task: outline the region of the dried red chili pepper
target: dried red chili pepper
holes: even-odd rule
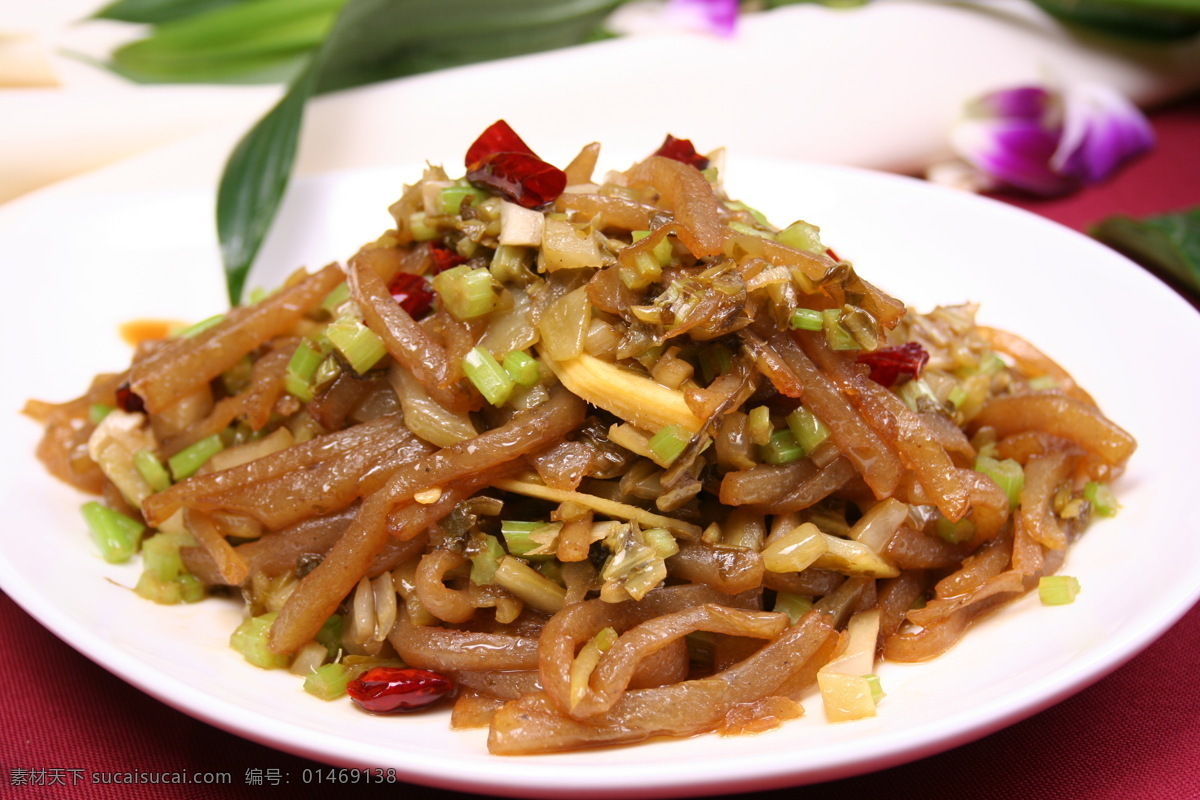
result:
[[[494,153],[475,163],[467,172],[467,179],[474,185],[489,189],[526,208],[537,208],[553,201],[562,193],[566,185],[566,176],[563,171],[530,154],[521,152],[500,152]]]
[[[886,387],[890,387],[897,383],[902,374],[914,378],[919,377],[920,372],[929,359],[929,354],[919,342],[911,341],[902,345],[880,349],[862,354],[858,357],[857,361],[868,366],[870,370],[869,378]]]
[[[414,319],[418,319],[426,315],[432,309],[434,298],[434,293],[431,287],[424,277],[413,273],[399,272],[388,282],[388,290],[399,305]]]
[[[469,148],[466,155],[467,178],[473,185],[491,190],[526,208],[535,208],[554,201],[562,192],[566,184],[565,172],[539,158],[504,120],[499,120],[483,132]]]
[[[535,156],[534,152],[515,132],[504,120],[498,120],[486,129],[475,141],[467,151],[465,159],[465,166],[469,168],[487,156],[501,152],[520,152]]]
[[[709,159],[697,153],[693,144],[690,139],[679,139],[668,133],[663,143],[653,155],[661,156],[694,166],[700,170],[706,169],[710,164]]]
[[[144,399],[133,391],[129,382],[124,382],[117,387],[115,394],[116,406],[127,413],[135,413],[145,411]]]
[[[347,692],[357,706],[368,712],[383,714],[418,710],[435,702],[454,690],[454,683],[447,677],[431,671],[414,668],[376,667],[367,671],[347,685]]]
[[[440,241],[435,240],[430,243],[430,254],[434,264],[434,270],[435,274],[439,273],[458,265],[465,263],[468,259],[457,252]]]

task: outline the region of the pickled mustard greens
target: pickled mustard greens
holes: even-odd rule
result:
[[[1037,589],[1046,604],[1069,603],[1082,587],[1055,574],[1091,518],[1118,512],[1112,488],[1136,444],[1056,362],[1013,334],[977,325],[971,304],[911,313],[828,248],[806,220],[776,228],[757,210],[724,194],[719,169],[687,140],[670,137],[657,152],[622,172],[595,175],[599,145],[588,145],[563,170],[544,161],[502,121],[471,146],[462,177],[433,166],[389,208],[395,224],[341,265],[292,275],[279,290],[172,338],[141,343],[125,373],[98,376],[83,397],[59,405],[30,400],[25,412],[46,426],[38,454],[52,474],[100,498],[84,507],[103,557],[119,562],[140,549],[145,570],[137,591],[157,603],[194,602],[207,593],[240,592],[247,621],[232,633],[232,645],[258,667],[291,669],[319,699],[383,692],[368,710],[418,708],[453,695],[453,726],[488,726],[488,748],[496,754],[534,753],[700,733],[759,732],[805,712],[798,701],[816,686],[829,720],[860,719],[887,701],[877,662],[929,660],[951,647],[980,615]]]

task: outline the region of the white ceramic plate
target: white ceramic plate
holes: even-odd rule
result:
[[[885,698],[875,719],[829,725],[816,698],[806,700],[807,716],[761,736],[698,738],[532,758],[489,757],[483,732],[451,732],[446,713],[381,719],[308,697],[294,676],[255,669],[226,646],[241,613],[235,605],[213,600],[189,607],[158,607],[132,595],[137,566],[109,567],[94,554],[77,511],[83,498],[44,475],[32,455],[37,426],[15,414],[25,396],[62,400],[80,394],[92,372],[122,368],[129,355],[114,333],[118,322],[146,315],[196,320],[222,309],[222,288],[211,228],[211,188],[174,180],[165,165],[116,168],[0,209],[0,244],[9,301],[4,318],[7,361],[0,428],[7,443],[3,485],[6,524],[0,530],[0,586],[76,649],[145,691],[190,714],[250,739],[338,765],[394,768],[403,779],[449,788],[526,797],[592,796],[627,790],[649,797],[750,790],[838,778],[914,759],[969,741],[1054,703],[1113,669],[1159,635],[1194,602],[1200,589],[1200,542],[1193,496],[1194,454],[1200,447],[1198,427],[1178,413],[1200,399],[1200,316],[1140,269],[1080,235],[1009,207],[902,178],[841,168],[731,159],[727,175],[731,190],[781,223],[803,217],[821,225],[824,238],[867,277],[918,308],[970,300],[982,302],[981,319],[1026,335],[1075,373],[1111,416],[1134,433],[1141,445],[1118,489],[1124,508],[1118,518],[1097,523],[1070,554],[1064,572],[1079,577],[1084,591],[1070,607],[1044,607],[1030,596],[982,622],[949,655],[925,665],[880,665]],[[345,255],[389,226],[385,207],[420,169],[332,174],[299,182],[263,255],[276,278],[300,264],[315,266]]]

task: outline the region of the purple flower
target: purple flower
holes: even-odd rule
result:
[[[968,104],[964,118],[956,125],[951,138],[954,149],[977,173],[976,184],[988,188],[1011,187],[1046,196],[1061,195],[1106,179],[1129,160],[1147,151],[1154,143],[1154,134],[1145,116],[1124,97],[1106,86],[1083,83],[1060,93],[1038,86],[1026,86],[992,92]]]
[[[726,37],[731,37],[735,33],[739,4],[738,0],[669,0],[666,10],[667,17],[686,27],[694,28]]]

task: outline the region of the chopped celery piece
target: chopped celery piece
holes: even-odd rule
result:
[[[667,528],[650,528],[642,531],[642,537],[646,544],[653,548],[659,558],[668,558],[678,553],[680,548],[673,534]]]
[[[523,247],[511,245],[499,245],[494,252],[489,269],[495,279],[503,283],[515,282],[520,283],[528,274],[528,269],[531,262],[530,250]]]
[[[968,398],[968,392],[960,384],[956,384],[951,390],[947,399],[956,409],[960,408]]]
[[[775,237],[769,232],[736,220],[728,222],[729,228],[739,233],[747,235],[751,235],[770,239]]]
[[[534,358],[524,351],[512,351],[505,355],[502,365],[513,381],[522,386],[528,388],[537,384],[540,378],[540,371],[538,363]]]
[[[272,652],[268,646],[270,628],[277,616],[277,612],[269,612],[262,615],[246,619],[230,636],[230,646],[251,663],[264,669],[285,668],[290,664],[290,656]]]
[[[897,390],[897,394],[912,411],[918,412],[931,408],[939,408],[941,404],[937,397],[924,379],[920,378],[914,378],[903,383]]]
[[[312,380],[325,355],[309,340],[305,339],[297,347],[290,360],[285,373],[285,387],[290,394],[305,402],[311,401],[314,397]]]
[[[798,406],[787,418],[787,424],[797,444],[803,449],[805,454],[810,454],[829,436],[829,430],[813,413],[803,406]]]
[[[150,449],[141,449],[133,454],[133,464],[140,475],[155,493],[168,489],[172,482],[170,475],[165,467]]]
[[[674,424],[663,428],[650,438],[648,445],[658,462],[664,466],[668,466],[683,453],[690,440],[690,433],[680,425]]]
[[[470,556],[471,565],[470,578],[471,582],[479,586],[494,584],[494,575],[500,559],[504,556],[505,552],[497,537],[485,533],[482,537],[482,547]]]
[[[842,312],[838,309],[828,309],[823,312],[823,325],[828,345],[834,350],[851,350],[860,349],[860,344],[841,323]]]
[[[223,322],[225,318],[225,314],[218,314],[197,322],[178,331],[177,336],[184,339],[191,338]]]
[[[992,375],[996,374],[1004,370],[1007,365],[995,352],[987,352],[981,359],[977,369],[978,374]]]
[[[793,248],[819,254],[824,254],[826,250],[819,237],[819,228],[804,221],[798,221],[793,223],[776,235],[776,239],[781,243]]]
[[[763,461],[770,464],[777,465],[789,463],[804,457],[805,453],[804,448],[798,443],[790,430],[778,430],[771,434],[769,442],[760,448],[760,454]]]
[[[89,422],[94,425],[99,425],[107,415],[113,411],[114,407],[104,404],[96,403],[89,406],[88,413]]]
[[[161,581],[171,581],[185,572],[180,554],[180,537],[166,532],[162,532],[150,537],[146,538],[142,545],[143,571]]]
[[[327,663],[316,668],[306,676],[303,685],[305,691],[322,700],[334,700],[346,694],[348,684],[351,679],[350,673],[342,663]]]
[[[420,242],[432,240],[438,236],[438,230],[436,226],[430,225],[424,212],[415,212],[409,216],[409,230],[414,240]]]
[[[1084,497],[1089,503],[1096,514],[1107,517],[1115,516],[1120,507],[1115,495],[1108,484],[1093,481],[1089,481],[1085,484],[1083,492]]]
[[[146,528],[142,523],[105,506],[94,500],[83,505],[81,510],[95,542],[103,558],[109,563],[126,563],[137,549]]]
[[[462,368],[468,379],[490,404],[501,407],[509,398],[514,388],[514,380],[487,349],[476,346],[462,359]]]
[[[619,276],[624,284],[631,289],[642,289],[652,284],[661,278],[662,272],[662,266],[652,253],[638,252],[632,255],[632,264],[622,264],[619,268]]]
[[[938,537],[951,544],[956,544],[970,540],[976,534],[976,526],[972,520],[965,518],[953,522],[943,517],[939,517],[934,528]]]
[[[493,577],[495,582],[515,595],[529,606],[537,610],[552,614],[563,608],[566,589],[520,560],[510,555],[505,555],[500,560]]]
[[[1051,391],[1060,388],[1058,380],[1051,376],[1047,375],[1043,375],[1030,379],[1027,384],[1030,389],[1034,391]]]
[[[347,282],[343,281],[330,291],[322,301],[320,307],[324,311],[331,317],[336,315],[338,310],[343,303],[350,299],[350,290]]]
[[[495,305],[498,293],[498,287],[489,269],[476,268],[463,264],[441,272],[433,278],[433,288],[449,312],[458,320],[467,320],[483,316],[491,312]]]
[[[533,521],[526,521],[504,520],[501,524],[500,532],[504,539],[506,548],[510,554],[524,558],[530,558],[534,559],[552,557],[552,554],[531,556],[529,551],[536,550],[542,544],[532,538],[532,534],[545,527],[548,523]]]
[[[460,213],[462,204],[467,197],[472,198],[472,204],[476,205],[487,197],[486,193],[471,186],[455,184],[441,189],[438,196],[438,209],[441,214],[448,215],[456,215]]]
[[[778,592],[776,598],[773,610],[780,613],[786,613],[792,625],[798,621],[813,608],[813,601],[811,597],[784,592]]]
[[[655,258],[661,266],[669,265],[673,259],[673,246],[668,236],[664,236],[662,240],[653,247],[652,252]],[[635,243],[648,236],[651,232],[642,230],[632,232],[632,241]]]
[[[885,695],[882,689],[880,680],[878,676],[874,674],[869,674],[864,676],[866,680],[870,690],[873,702],[878,703]]]
[[[1010,459],[998,460],[992,457],[980,455],[976,459],[974,469],[991,477],[1009,498],[1010,507],[1014,507],[1018,504],[1020,495],[1024,482],[1023,468],[1016,460]]]
[[[173,583],[180,587],[180,601],[186,603],[194,603],[204,598],[206,593],[203,585],[199,578],[189,573],[183,573],[175,578]]]
[[[751,442],[758,445],[769,445],[773,431],[770,417],[770,409],[766,406],[757,406],[749,411],[746,423],[746,434]]]
[[[325,333],[333,346],[359,375],[366,373],[388,353],[381,339],[356,317],[348,314],[340,317],[328,325]]]
[[[796,308],[789,319],[789,326],[794,329],[812,331],[820,331],[824,326],[824,314],[819,310],[803,308]]]
[[[1046,605],[1063,605],[1072,603],[1081,590],[1080,584],[1077,578],[1070,576],[1052,575],[1040,577],[1038,588],[1038,592],[1041,602]]]
[[[341,648],[341,643],[344,624],[344,618],[340,615],[335,613],[328,618],[314,638],[317,642],[325,646],[330,659],[336,658]]]
[[[175,481],[180,481],[194,474],[213,455],[225,448],[219,434],[213,434],[196,442],[177,453],[168,460],[168,465]]]

